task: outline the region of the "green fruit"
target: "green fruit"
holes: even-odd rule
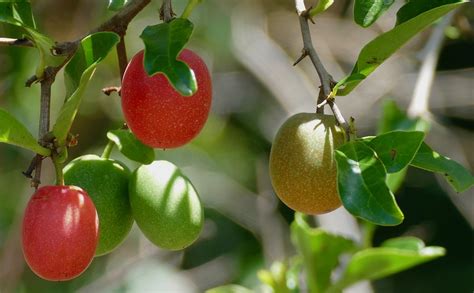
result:
[[[149,240],[159,247],[172,250],[177,250],[185,248],[194,242],[198,237],[203,225],[203,211],[198,194],[188,178],[184,176],[178,167],[171,163],[166,161],[156,161],[149,165],[143,165],[133,172],[131,177],[129,189],[130,195],[130,199],[133,215],[140,229]]]
[[[334,150],[345,142],[344,132],[337,126],[333,116],[311,113],[300,113],[291,117],[282,125],[277,134],[272,147],[270,157],[270,173],[272,184],[277,195],[285,204],[294,210],[309,214],[320,214],[329,212],[338,208],[341,204],[337,189],[337,170],[334,155]]]
[[[107,254],[116,248],[126,237],[129,233],[133,224],[133,218],[129,201],[128,190],[128,183],[130,175],[129,169],[125,166],[117,161],[102,158],[95,155],[86,155],[77,158],[70,162],[64,169],[64,179],[66,184],[78,186],[85,190],[89,195],[95,204],[99,218],[99,242],[96,252],[96,256]]]

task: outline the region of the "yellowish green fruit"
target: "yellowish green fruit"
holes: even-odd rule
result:
[[[129,169],[124,165],[114,160],[101,158],[95,155],[86,155],[77,158],[70,162],[64,169],[64,179],[66,184],[78,186],[85,190],[90,196],[96,207],[99,219],[99,242],[95,254],[97,256],[107,254],[116,248],[124,240],[131,230],[133,223],[133,218],[130,205],[128,193],[128,184],[130,173]]]
[[[334,158],[334,150],[345,142],[344,132],[337,126],[334,117],[329,115],[310,113],[299,113],[289,118],[280,128],[273,143],[270,156],[270,174],[273,187],[279,198],[291,209],[308,214],[320,214],[329,212],[341,206],[341,202],[337,190],[337,175],[336,162]]]
[[[198,194],[189,180],[181,171],[178,167],[167,161],[156,161],[149,165],[143,165],[133,172],[129,185],[130,201],[133,215],[140,229],[149,240],[159,247],[171,250],[180,250],[190,245],[198,238],[203,225],[203,211]]]

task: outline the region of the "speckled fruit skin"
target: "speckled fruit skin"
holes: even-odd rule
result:
[[[124,165],[114,160],[101,158],[95,155],[86,155],[77,158],[70,162],[64,169],[64,178],[66,184],[78,186],[85,190],[89,195],[95,204],[99,218],[100,237],[98,246],[96,252],[96,256],[103,255],[109,253],[119,246],[129,233],[133,224],[133,218],[129,201],[128,190],[128,184],[130,173],[129,169]]]
[[[189,97],[180,95],[172,86],[164,74],[160,73],[149,77],[144,69],[143,60],[143,50],[136,54],[129,63],[124,75],[121,89],[122,107],[126,122],[137,138],[145,144],[155,148],[174,148],[184,145],[198,135],[206,121],[210,110],[212,95],[211,77],[203,60],[191,50],[185,49],[180,54],[178,59],[186,63],[194,72],[198,86],[196,93]]]
[[[337,171],[334,156],[334,150],[345,142],[344,132],[337,126],[333,116],[311,113],[299,113],[289,118],[280,128],[273,143],[270,156],[270,173],[272,184],[277,195],[291,209],[308,214],[323,214],[336,209],[342,205],[337,190]]]
[[[22,247],[26,261],[31,269],[41,278],[52,281],[63,281],[72,279],[80,275],[90,264],[94,256],[99,236],[98,217],[94,204],[85,191],[76,186],[46,186],[38,189],[29,201],[24,214],[22,229]]]
[[[204,218],[203,211],[198,194],[191,183],[188,178],[184,176],[178,167],[167,161],[156,161],[149,165],[143,165],[133,172],[131,178],[129,187],[132,210],[134,217],[140,229],[149,240],[159,247],[171,250],[180,250],[192,244],[198,237],[202,228]]]

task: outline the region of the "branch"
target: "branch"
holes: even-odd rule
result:
[[[120,42],[118,43],[116,48],[118,60],[119,67],[120,73],[120,79],[123,80],[123,77],[128,64],[128,60],[126,50],[124,35],[120,37]]]
[[[29,40],[25,38],[18,39],[10,38],[6,38],[0,37],[0,45],[11,46],[33,47],[34,47],[34,44]]]
[[[49,77],[41,81],[41,94],[40,109],[39,128],[39,132],[40,144],[44,146],[45,144],[43,139],[49,131],[50,123],[50,111],[51,91],[51,87],[54,80],[54,76],[48,75]],[[38,158],[35,162],[36,166],[34,167],[35,171],[35,175],[31,184],[36,190],[41,182],[41,174],[42,160]]]
[[[151,0],[133,0],[107,21],[102,24],[96,28],[89,32],[89,34],[102,31],[109,31],[114,32],[120,35],[120,36],[124,35],[127,29],[128,25],[135,16],[145,7],[149,4]]]
[[[309,15],[304,3],[304,0],[295,0],[296,10],[299,17],[300,26],[303,40],[303,47],[302,54],[295,63],[294,65],[297,64],[307,56],[309,56],[316,70],[321,83],[320,91],[316,113],[324,113],[324,107],[327,103],[333,112],[338,123],[345,131],[348,137],[350,137],[350,128],[340,111],[335,102],[331,92],[333,87],[336,83],[332,77],[328,72],[322,63],[313,45],[308,21],[310,20]]]
[[[171,21],[175,15],[175,14],[172,9],[172,5],[171,0],[163,0],[163,3],[160,9],[160,19],[167,23]]]
[[[65,42],[57,44],[53,49],[57,55],[66,55],[65,61],[60,65],[56,67],[47,67],[41,77],[34,76],[27,81],[25,85],[29,86],[36,81],[40,81],[41,85],[41,103],[39,129],[39,142],[43,145],[47,144],[45,138],[49,132],[50,122],[50,111],[51,87],[57,74],[69,61],[74,55],[80,42],[83,38],[82,37],[72,42]],[[101,31],[110,31],[119,34],[121,38],[120,42],[117,47],[117,51],[119,55],[119,62],[122,77],[127,64],[127,60],[125,52],[124,37],[129,23],[145,6],[149,4],[151,0],[133,0],[108,20],[96,28],[90,31],[87,35]],[[34,165],[35,175],[32,181],[32,186],[37,188],[40,183],[42,160],[36,156],[34,160]],[[2,38],[6,44],[18,44],[18,42],[28,44],[24,41],[16,41]],[[31,165],[25,173],[31,174]],[[53,146],[46,146],[52,148]]]

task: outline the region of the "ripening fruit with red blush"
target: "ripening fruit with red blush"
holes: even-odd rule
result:
[[[177,58],[184,62],[193,70],[197,83],[197,92],[191,96],[182,96],[172,85],[162,72],[148,77],[143,64],[143,50],[136,54],[129,63],[124,75],[121,89],[122,107],[126,122],[131,130],[141,142],[155,148],[173,148],[181,146],[193,139],[202,129],[207,119],[210,110],[212,95],[211,77],[203,60],[191,50],[184,49]]]
[[[25,259],[32,271],[41,278],[52,281],[63,281],[72,279],[80,275],[90,264],[94,256],[98,241],[98,217],[95,206],[85,191],[76,186],[46,186],[38,189],[29,201],[25,211],[22,229],[22,246]]]

